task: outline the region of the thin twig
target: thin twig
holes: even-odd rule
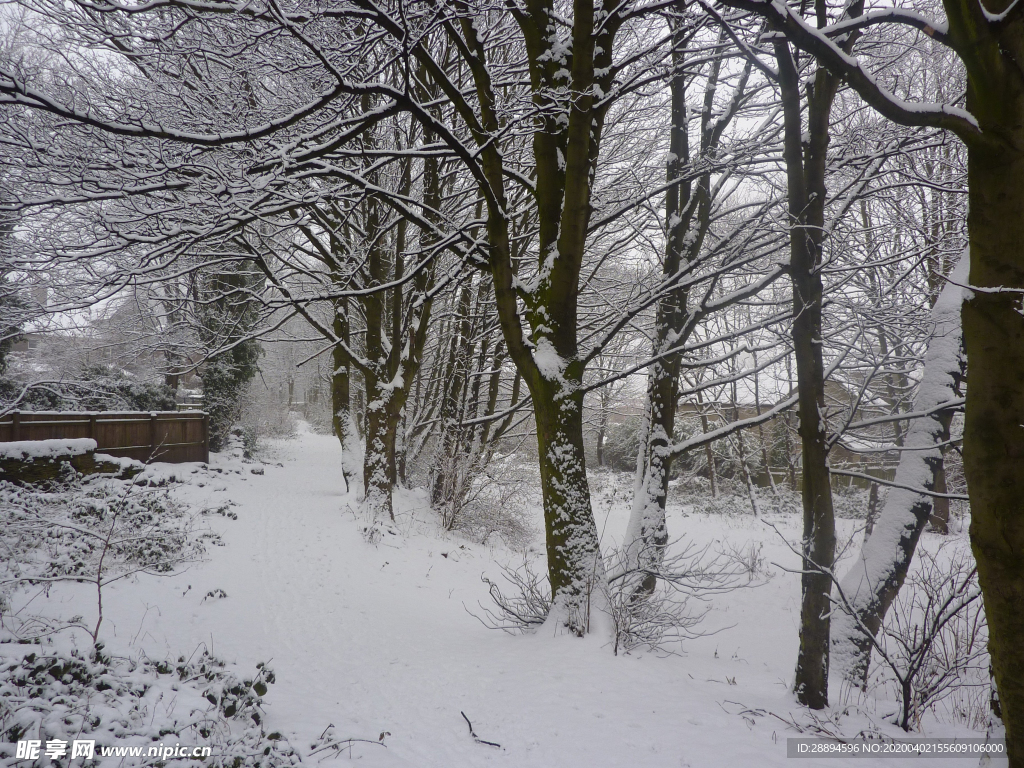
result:
[[[476,735],[471,722],[464,712],[460,711],[460,713],[467,723],[471,737],[477,742],[486,745],[498,748],[502,748],[500,744],[482,739]]]

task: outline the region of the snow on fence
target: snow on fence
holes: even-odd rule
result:
[[[27,412],[13,411],[0,416],[0,443],[31,440],[70,440],[87,438],[95,441],[97,452],[117,457],[173,463],[209,461],[209,415],[199,411],[167,412],[54,412],[41,411]]]

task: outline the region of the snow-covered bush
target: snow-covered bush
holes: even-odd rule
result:
[[[262,700],[275,673],[262,662],[253,674],[242,678],[206,651],[172,661],[154,661],[144,655],[123,659],[108,654],[102,641],[103,587],[135,573],[167,574],[201,557],[215,534],[196,525],[197,516],[175,499],[168,487],[150,487],[147,480],[120,481],[107,478],[86,480],[70,471],[48,488],[22,488],[0,481],[0,547],[8,554],[0,563],[0,725],[0,765],[16,764],[15,743],[20,739],[65,742],[95,740],[95,757],[84,766],[106,764],[98,750],[107,747],[149,747],[185,744],[210,747],[213,755],[205,760],[161,757],[161,764],[181,766],[262,766],[269,768],[298,765],[302,760],[279,734],[264,732]],[[48,613],[45,598],[58,582],[85,582],[96,587],[96,622]],[[118,758],[123,766],[148,766],[157,761],[147,756]],[[87,633],[90,651],[79,650],[75,629]]]
[[[613,590],[611,594],[611,614],[615,631],[614,653],[619,654],[641,647],[653,650],[664,650],[685,640],[699,636],[697,626],[711,607],[705,604],[697,606],[686,596],[680,594],[663,584],[659,584],[653,593],[648,594],[639,599],[620,590]]]
[[[84,479],[68,467],[60,479],[47,487],[20,487],[0,480],[0,542],[6,555],[0,563],[0,591],[9,605],[28,590],[47,590],[58,581],[95,584],[98,602],[96,623],[85,628],[96,642],[102,622],[102,587],[138,572],[166,574],[201,557],[212,533],[199,529],[189,509],[176,501],[166,488],[147,488],[142,478],[124,481],[108,478]],[[0,626],[22,639],[59,630],[61,621],[48,617],[0,613]],[[83,626],[80,617],[68,620],[68,625]]]
[[[738,568],[749,581],[759,578],[767,578],[771,575],[763,549],[763,542],[748,541],[745,545],[737,545],[727,541],[723,543],[722,552],[723,557]]]
[[[615,628],[615,653],[626,652],[638,647],[663,651],[702,634],[698,626],[710,609],[712,597],[754,583],[755,577],[746,565],[724,553],[712,551],[710,545],[699,546],[684,539],[667,543],[664,557],[647,557],[635,553],[631,556],[621,549],[614,550],[604,560],[610,583],[609,602],[612,621]],[[656,567],[637,568],[636,563],[658,563]]]
[[[83,368],[78,385],[83,389],[76,409],[90,411],[126,410],[133,411],[174,411],[177,407],[174,390],[163,383],[144,381],[112,366],[94,364]]]
[[[744,495],[729,493],[721,493],[717,496],[705,495],[697,495],[686,499],[694,513],[709,515],[718,515],[751,514],[751,506],[748,498]]]
[[[528,559],[518,568],[502,567],[503,586],[485,576],[481,579],[487,585],[493,606],[481,606],[484,616],[478,617],[486,626],[512,633],[525,632],[540,626],[546,619],[551,606],[549,583],[545,574],[536,572]]]
[[[103,748],[174,746],[178,744],[209,747],[212,755],[204,760],[188,758],[161,758],[160,764],[179,766],[262,766],[268,768],[301,764],[300,758],[280,734],[264,732],[262,702],[275,673],[263,663],[258,664],[255,674],[242,679],[206,650],[188,659],[182,656],[175,661],[154,661],[145,657],[129,659],[108,656],[100,643],[89,655],[77,650],[38,644],[6,644],[0,668],[0,765],[15,764],[15,743],[21,739],[64,742],[68,747],[76,740],[95,740],[94,758],[83,765],[102,765],[114,758],[99,756]],[[116,758],[121,766],[149,766],[159,761],[144,756]]]
[[[194,512],[174,497],[173,476],[140,475],[133,481],[81,477],[70,471],[50,487],[23,488],[0,482],[0,570],[0,766],[22,765],[15,751],[19,739],[70,745],[75,741],[95,741],[94,758],[73,762],[86,768],[116,763],[127,767],[144,766],[288,768],[302,764],[302,757],[281,734],[266,727],[263,699],[275,679],[273,671],[262,662],[249,674],[243,674],[205,650],[158,661],[140,653],[127,658],[110,654],[103,641],[102,600],[104,586],[136,573],[167,574],[204,555],[206,545],[220,540],[198,522],[210,514],[237,520],[229,505]],[[92,608],[97,620],[55,615],[57,601],[46,600],[59,582],[86,582],[97,599]],[[168,756],[167,750],[178,745],[210,747],[211,755],[203,758]],[[141,755],[112,757],[100,753],[106,748],[142,748]],[[324,737],[310,749],[329,749],[344,742]],[[150,748],[163,750],[158,759],[147,754]],[[67,756],[51,764],[67,765]]]
[[[836,517],[842,519],[857,519],[862,520],[867,517],[869,502],[869,494],[868,490],[854,486],[840,488],[833,492],[833,506]],[[795,492],[791,492],[795,497],[799,497]]]
[[[614,630],[613,649],[616,654],[641,647],[657,650],[666,650],[701,635],[698,626],[710,609],[712,597],[753,583],[753,577],[744,578],[745,571],[728,557],[691,543],[677,541],[669,544],[670,552],[657,571],[653,590],[638,588],[643,577],[652,574],[630,570],[624,553],[617,549],[605,558],[605,570],[609,575],[608,593],[600,600],[591,600],[591,604],[608,613]],[[478,618],[487,626],[512,633],[532,631],[544,623],[551,608],[549,579],[527,559],[520,567],[502,567],[503,585],[484,576],[492,603],[482,607],[483,615]]]

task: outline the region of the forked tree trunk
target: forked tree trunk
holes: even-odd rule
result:
[[[608,594],[586,475],[583,447],[583,398],[580,390],[585,363],[578,350],[578,299],[603,122],[609,104],[594,94],[613,89],[612,49],[623,17],[588,0],[574,0],[566,6],[540,0],[516,17],[523,34],[532,87],[531,98],[535,113],[532,143],[537,235],[537,275],[528,287],[519,280],[511,243],[506,184],[508,177],[500,147],[506,131],[496,108],[496,88],[487,64],[490,51],[469,16],[460,19],[463,58],[476,86],[476,107],[467,106],[451,89],[447,95],[480,120],[481,130],[476,131],[486,207],[487,236],[497,311],[508,352],[530,390],[535,410],[547,541],[548,569],[553,605],[549,620],[579,635],[589,631]],[[563,38],[572,58],[553,56],[553,41]]]
[[[546,539],[547,564],[552,602],[548,624],[581,636],[601,626],[601,632],[610,629],[607,583],[587,479],[583,434],[583,401],[582,384],[584,365],[578,353],[576,310],[577,283],[587,221],[586,206],[579,205],[575,217],[564,211],[561,232],[573,231],[574,237],[556,242],[545,238],[559,221],[542,220],[541,254],[559,247],[558,257],[533,291],[531,299],[543,310],[528,313],[534,336],[529,346],[525,343],[509,261],[494,259],[494,281],[495,297],[506,346],[530,391],[536,424]],[[498,248],[507,249],[506,230],[492,220],[489,234]],[[567,220],[573,223],[571,230],[564,225]]]
[[[365,362],[361,364],[366,396],[364,423],[365,447],[363,472],[364,488],[364,510],[370,522],[365,531],[368,539],[373,540],[379,535],[379,525],[394,521],[393,492],[398,480],[396,453],[398,429],[404,408],[420,367],[433,300],[429,292],[434,283],[435,266],[419,269],[408,287],[402,287],[406,252],[406,228],[399,221],[390,253],[386,250],[380,203],[371,195],[367,200],[366,234],[369,242],[366,265],[369,286],[376,287],[394,281],[394,287],[360,295],[365,325]],[[423,161],[422,194],[427,211],[440,211],[442,198],[439,162],[435,157]],[[436,241],[436,234],[424,228],[420,235],[420,249],[426,253]],[[411,169],[406,165],[402,191],[407,195],[411,190]],[[423,140],[429,144],[432,135],[425,130]]]

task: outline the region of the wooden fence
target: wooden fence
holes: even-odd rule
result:
[[[26,412],[12,411],[0,417],[0,442],[29,440],[91,438],[97,442],[97,452],[132,459],[173,463],[209,461],[209,416],[200,411],[168,412]]]

